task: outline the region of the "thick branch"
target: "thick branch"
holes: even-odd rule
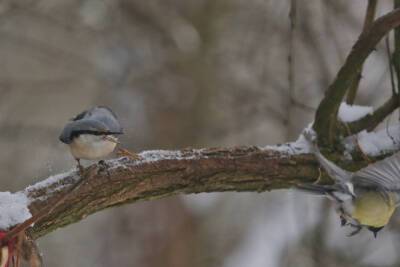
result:
[[[59,205],[51,214],[35,224],[32,230],[33,237],[39,237],[55,229],[80,220],[92,213],[109,207],[142,200],[149,200],[181,193],[219,192],[226,191],[254,191],[259,192],[279,188],[287,188],[299,182],[310,182],[318,176],[317,164],[310,155],[288,156],[276,151],[264,151],[254,147],[248,148],[189,150],[179,152],[157,151],[144,153],[147,160],[139,162],[125,158],[109,161],[108,176],[107,171],[101,171],[92,178],[82,183],[82,185],[72,193],[70,198]],[[72,172],[44,186],[37,185],[27,189],[27,195],[34,200],[30,206],[33,215],[65,192],[79,179],[77,172]]]
[[[374,49],[380,40],[392,29],[400,25],[400,9],[397,9],[379,18],[364,32],[360,36],[347,58],[345,63],[339,71],[335,79],[328,89],[324,98],[321,102],[317,110],[315,119],[314,128],[318,134],[320,143],[328,145],[333,143],[335,134],[338,108],[351,84],[356,78],[358,71],[368,56]]]
[[[86,179],[72,192],[70,196],[48,215],[35,224],[30,231],[35,238],[42,236],[58,228],[78,221],[93,213],[110,207],[138,201],[156,199],[181,193],[185,194],[205,192],[244,191],[260,192],[274,189],[289,188],[296,184],[314,182],[320,174],[318,164],[312,155],[308,154],[291,155],[275,150],[267,150],[254,147],[242,147],[244,148],[191,150],[175,151],[150,151],[141,153],[143,161],[136,161],[126,158],[115,159],[107,162],[108,166],[107,171],[96,165],[89,167],[94,168],[97,174]],[[57,199],[70,189],[80,178],[76,171],[55,176],[26,189],[25,192],[32,200],[29,208],[34,215]],[[353,169],[365,164],[361,161],[356,163],[352,162],[350,166]],[[325,174],[320,182],[328,181]]]

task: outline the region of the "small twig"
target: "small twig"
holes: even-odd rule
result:
[[[385,43],[388,60],[389,69],[391,85],[392,90],[392,94],[395,95],[396,93],[394,77],[392,65],[390,49],[389,36],[389,34],[385,39]]]
[[[357,148],[360,152],[360,153],[364,160],[368,162],[369,163],[371,163],[372,162],[370,158],[365,154],[360,145],[358,139],[356,135],[355,138],[355,143]],[[351,136],[352,134],[350,129],[347,123],[344,123],[345,126],[348,132],[348,135]]]
[[[379,124],[389,115],[395,110],[399,107],[399,95],[394,95],[382,105],[378,108],[371,114],[365,116],[358,120],[348,123],[345,126],[344,123],[339,121],[339,126],[341,129],[341,135],[348,136],[349,131],[345,128],[348,127],[351,133],[355,134],[363,130],[371,131]]]
[[[389,123],[391,116],[389,116],[386,122],[386,132],[390,139],[392,140],[394,146],[395,144],[396,146],[396,142],[393,136],[390,134],[389,129]]]
[[[392,57],[392,63],[396,73],[397,83],[397,89],[399,100],[400,103],[400,28],[396,27],[394,30],[394,51]],[[394,0],[394,9],[396,9],[400,8],[400,0]],[[400,118],[400,110],[399,112],[399,120]]]
[[[353,105],[355,101],[356,96],[359,86],[360,81],[362,77],[362,72],[363,66],[361,66],[358,71],[356,77],[353,81],[348,91],[346,99],[346,103],[350,105]],[[363,29],[362,31],[364,32],[368,30],[374,19],[377,4],[377,0],[369,0],[368,3],[364,20]]]
[[[293,94],[295,89],[294,87],[295,85],[295,32],[297,8],[297,4],[296,0],[291,0],[290,3],[289,19],[290,21],[289,42],[288,68],[289,93],[289,98],[290,104],[293,104],[294,98]]]
[[[287,137],[289,137],[290,133],[291,112],[292,108],[295,104],[294,94],[295,86],[295,50],[296,52],[295,45],[295,36],[296,18],[297,4],[297,0],[290,0],[290,5],[289,18],[290,24],[288,46],[288,86],[288,100],[285,120],[287,125],[286,130]]]

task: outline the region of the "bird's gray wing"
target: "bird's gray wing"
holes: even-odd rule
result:
[[[86,119],[82,119],[77,121],[73,121],[67,124],[64,128],[59,138],[59,140],[63,142],[63,143],[70,144],[74,138],[82,134],[92,134],[96,135],[107,134],[113,134],[105,124],[100,121],[96,120]]]
[[[373,189],[378,189],[386,191],[400,191],[400,152],[393,155],[375,163],[371,164],[364,168],[354,173],[352,180],[355,186],[360,186]]]
[[[350,181],[352,176],[352,173],[341,168],[331,161],[329,160],[328,160],[319,150],[317,146],[314,150],[314,154],[318,160],[321,165],[328,174],[331,177],[337,181],[337,182],[346,183]]]
[[[87,120],[98,121],[105,125],[110,133],[111,132],[112,132],[116,134],[122,134],[123,130],[115,114],[110,108],[102,106],[97,106],[92,108],[77,115],[74,120],[76,121],[81,120]]]
[[[328,175],[336,181],[341,183],[345,183],[349,182],[352,176],[352,173],[345,170],[341,168],[331,161],[326,158],[320,151],[318,146],[316,142],[317,140],[314,132],[310,132],[304,131],[303,135],[309,144],[310,146],[311,151],[315,156],[319,162],[320,164],[328,174]]]

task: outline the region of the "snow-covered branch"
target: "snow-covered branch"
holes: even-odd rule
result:
[[[399,107],[399,95],[395,94],[381,106],[374,111],[366,114],[358,119],[347,122],[340,120],[348,125],[339,124],[342,134],[346,136],[361,132],[361,131],[366,130],[371,131],[379,124],[389,115],[395,110]],[[340,119],[340,113],[339,116]]]
[[[323,183],[329,181],[326,175],[321,175],[318,164],[310,153],[308,144],[302,135],[296,142],[274,146],[258,147],[213,148],[205,149],[191,149],[172,151],[161,150],[147,151],[140,153],[141,160],[135,160],[125,157],[106,161],[106,166],[93,164],[86,169],[94,174],[82,177],[75,169],[68,172],[55,175],[28,187],[24,190],[13,194],[7,193],[2,193],[0,207],[1,212],[0,225],[1,229],[8,229],[45,210],[63,196],[68,196],[29,229],[31,235],[35,238],[42,236],[58,228],[81,220],[91,214],[109,207],[145,200],[150,200],[178,194],[184,194],[208,192],[243,191],[262,192],[268,190],[289,188],[299,183],[309,183],[318,180]],[[375,156],[380,156],[384,152],[397,147],[392,145],[390,138],[383,131],[379,133],[365,133],[359,143],[368,154]],[[360,156],[356,161],[348,157],[350,153],[331,155],[335,161],[347,168],[356,169],[367,164]],[[345,147],[351,150],[355,148],[354,138],[343,139]],[[394,136],[398,136],[398,128],[391,130]],[[364,145],[373,142],[373,147]],[[71,187],[75,189],[70,193]]]
[[[191,149],[178,151],[147,151],[140,154],[143,160],[137,162],[126,157],[107,161],[108,167],[102,170],[102,166],[95,164],[88,168],[95,168],[95,175],[85,181],[64,201],[50,214],[36,223],[30,231],[34,238],[42,236],[55,229],[78,221],[95,212],[113,206],[144,200],[150,200],[182,193],[183,194],[207,192],[238,191],[249,191],[260,192],[280,188],[288,188],[299,182],[305,183],[314,181],[319,176],[318,165],[311,155],[307,154],[289,153],[284,151],[288,145],[284,145],[275,149],[263,149],[255,147],[217,148],[195,150]],[[54,176],[27,188],[24,192],[30,200],[29,208],[32,214],[37,213],[69,190],[80,178],[76,170]]]
[[[371,24],[369,28],[361,34],[348,56],[344,65],[342,66],[333,82],[327,90],[324,98],[320,103],[316,112],[314,128],[319,137],[319,143],[325,145],[331,145],[337,136],[337,115],[339,107],[351,85],[357,77],[358,72],[366,59],[375,48],[379,41],[392,29],[400,25],[400,9],[395,9],[395,10],[381,17]]]

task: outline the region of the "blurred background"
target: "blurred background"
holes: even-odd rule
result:
[[[315,109],[362,29],[367,1],[262,0],[1,0],[0,8],[0,178],[2,191],[15,191],[53,174],[74,168],[75,164],[66,147],[57,140],[64,123],[78,112],[94,105],[108,105],[119,115],[126,132],[122,142],[132,150],[245,145],[269,145],[294,140],[305,125],[312,121]],[[400,266],[399,217],[375,239],[366,231],[348,239],[349,229],[341,229],[331,206],[322,200],[291,191],[282,190],[263,193],[221,193],[171,197],[157,201],[136,203],[99,212],[78,223],[56,231],[40,239],[39,244],[44,255],[45,266],[71,267],[76,266],[204,267],[347,266]],[[387,55],[382,43],[369,58],[365,67],[356,103],[378,106],[391,94]],[[387,13],[392,7],[392,1],[380,0],[376,14]],[[294,27],[290,27],[289,12],[292,3],[297,3]]]

